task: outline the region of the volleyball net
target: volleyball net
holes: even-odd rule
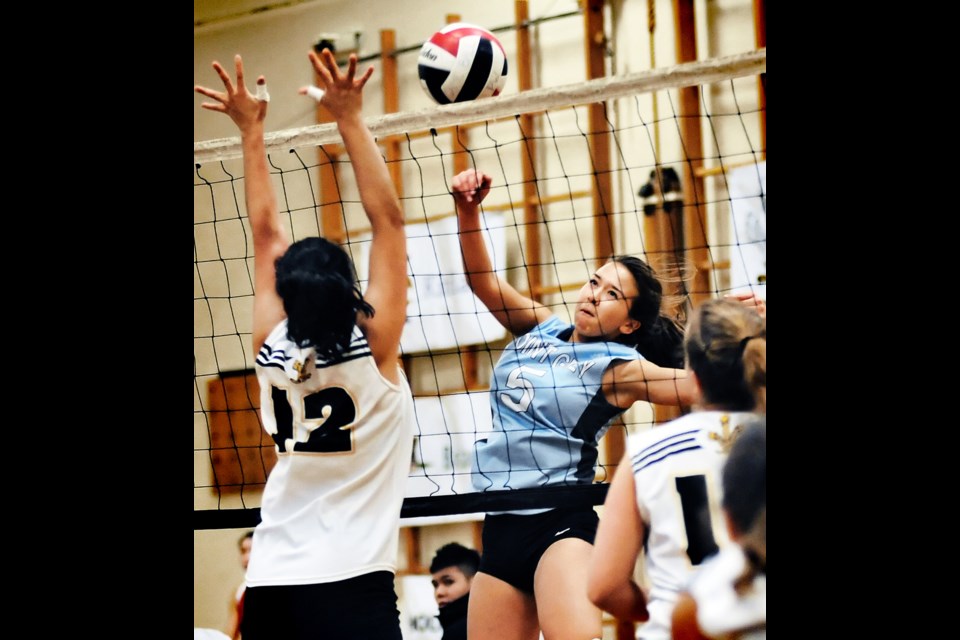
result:
[[[674,313],[709,297],[749,291],[766,298],[765,167],[765,116],[756,76],[766,72],[766,49],[645,72],[369,119],[368,125],[381,146],[406,214],[408,245],[408,316],[401,344],[403,364],[413,391],[417,425],[402,518],[578,504],[601,504],[626,433],[653,426],[658,410],[642,402],[623,414],[601,441],[595,484],[510,490],[477,490],[472,480],[473,444],[491,430],[489,379],[509,336],[471,293],[463,273],[450,180],[461,170],[474,167],[493,175],[493,187],[482,205],[484,233],[496,271],[512,285],[569,321],[580,287],[612,254],[638,255],[659,270],[669,285],[666,302]],[[243,170],[238,137],[196,143],[194,190],[194,529],[247,527],[257,524],[263,487],[276,459],[274,443],[261,426],[251,338],[253,290],[253,244],[243,200]],[[318,234],[340,243],[353,259],[361,288],[365,288],[370,232],[348,159],[334,123],[266,134],[268,157],[284,222],[293,241]]]

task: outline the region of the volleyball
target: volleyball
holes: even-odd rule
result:
[[[431,38],[422,45],[418,60],[418,71],[421,84],[427,94],[440,105],[499,95],[505,84],[507,73],[507,59],[502,45],[492,33],[481,27],[467,23],[454,23],[433,34]]]

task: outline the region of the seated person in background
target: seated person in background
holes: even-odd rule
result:
[[[466,640],[468,600],[472,581],[479,567],[480,555],[476,550],[465,547],[457,543],[450,543],[440,548],[432,560],[430,567],[435,597],[440,611],[438,618],[443,628],[442,640]]]

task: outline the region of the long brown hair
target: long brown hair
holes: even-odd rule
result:
[[[628,269],[637,284],[638,295],[633,298],[628,315],[640,323],[640,329],[631,333],[620,336],[617,341],[634,347],[648,360],[659,366],[671,368],[684,368],[684,354],[683,350],[684,332],[683,328],[677,320],[662,313],[663,295],[663,285],[656,271],[644,261],[634,256],[613,256],[610,261],[621,264]]]

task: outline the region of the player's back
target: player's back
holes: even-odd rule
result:
[[[678,594],[704,560],[729,543],[721,505],[722,497],[721,475],[723,464],[738,427],[756,415],[745,412],[702,411],[689,414],[671,422],[630,436],[627,445],[630,455],[638,507],[646,532],[646,566],[651,584],[649,609],[650,619],[638,632],[638,638],[669,638],[670,615]]]
[[[413,448],[414,408],[409,385],[401,370],[398,384],[383,378],[363,333],[355,326],[349,348],[333,359],[320,358],[312,348],[301,349],[287,337],[287,325],[283,320],[268,337],[257,357],[257,374],[261,387],[261,415],[265,430],[273,436],[279,456],[267,482],[261,502],[261,523],[257,526],[246,577],[249,587],[288,584],[316,584],[341,580],[377,571],[395,571],[399,535],[398,522]]]

